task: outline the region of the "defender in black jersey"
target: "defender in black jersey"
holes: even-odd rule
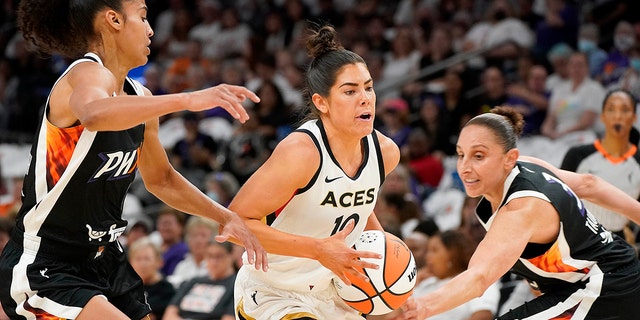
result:
[[[406,319],[421,319],[448,310],[477,296],[509,270],[527,279],[532,287],[541,291],[541,295],[525,304],[498,317],[498,319],[635,319],[640,301],[640,265],[633,248],[622,239],[603,228],[585,207],[578,195],[614,211],[623,213],[636,222],[640,221],[640,203],[612,185],[597,177],[560,170],[538,159],[520,156],[515,142],[523,127],[522,116],[511,108],[497,107],[492,112],[477,116],[468,122],[461,132],[457,145],[458,160],[457,169],[468,196],[482,198],[476,210],[478,217],[487,230],[487,234],[475,251],[467,270],[433,293],[417,299],[407,304]]]
[[[243,87],[223,85],[189,93],[152,97],[148,89],[127,77],[129,70],[146,63],[152,31],[146,19],[147,8],[144,0],[62,1],[22,0],[19,6],[18,21],[25,38],[42,51],[76,59],[54,84],[46,104],[40,128],[32,148],[30,166],[24,181],[22,204],[11,239],[0,257],[0,301],[10,319],[139,319],[147,316],[150,310],[145,300],[141,280],[129,264],[116,239],[124,232],[127,222],[122,219],[122,208],[127,189],[139,171],[147,188],[160,199],[179,210],[219,221],[223,227],[217,241],[225,241],[231,236],[245,246],[251,263],[266,268],[266,254],[239,216],[214,202],[191,184],[173,169],[158,138],[159,116],[182,110],[200,111],[220,105],[243,123],[248,117],[241,104],[246,98],[259,102],[255,94]]]

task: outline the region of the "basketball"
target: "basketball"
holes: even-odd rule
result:
[[[390,233],[378,230],[368,230],[363,232],[354,246],[356,250],[370,251],[382,254],[382,259],[374,259],[364,258],[362,259],[380,265],[380,269],[365,269],[358,270],[368,276],[371,281],[367,282],[347,275],[352,284],[348,286],[338,278],[334,278],[334,285],[339,295],[348,305],[364,314],[379,315],[388,313],[400,307],[411,295],[416,282],[416,267],[414,258],[410,250],[402,240]]]

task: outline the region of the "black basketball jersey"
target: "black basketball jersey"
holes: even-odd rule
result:
[[[502,201],[501,207],[514,199],[525,197],[534,197],[542,199],[552,204],[560,215],[560,230],[557,238],[553,243],[543,244],[529,243],[513,268],[513,272],[526,278],[532,285],[538,287],[543,293],[547,289],[572,283],[591,281],[589,287],[601,288],[602,283],[591,279],[602,279],[602,275],[636,262],[634,250],[622,239],[603,228],[585,207],[582,202],[567,185],[543,167],[528,162],[518,162],[505,182],[505,194]],[[477,208],[477,213],[486,229],[490,228],[494,213],[491,212],[491,205],[486,199],[482,199]]]
[[[122,208],[127,191],[137,172],[137,163],[144,133],[144,124],[122,131],[89,131],[80,123],[68,128],[57,128],[47,120],[49,100],[47,100],[41,124],[31,151],[30,166],[24,180],[22,203],[16,227],[18,233],[24,233],[24,237],[50,248],[91,248],[114,242],[118,236],[124,232],[127,223],[122,218]],[[125,93],[132,95],[144,95],[141,84],[127,78],[125,82]],[[72,63],[61,77],[78,63],[102,63],[96,55],[90,53]]]

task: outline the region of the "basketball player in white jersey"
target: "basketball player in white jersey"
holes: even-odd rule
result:
[[[140,278],[129,264],[117,239],[124,232],[127,222],[122,219],[122,208],[126,193],[138,169],[148,190],[163,201],[181,211],[216,220],[224,227],[216,240],[224,241],[231,236],[246,246],[250,262],[255,260],[255,267],[266,267],[265,252],[239,216],[211,200],[173,169],[158,138],[159,116],[182,110],[199,111],[220,105],[243,123],[248,117],[240,103],[247,98],[259,102],[258,97],[246,88],[224,85],[188,93],[153,97],[148,89],[127,77],[129,70],[146,64],[152,30],[146,18],[147,8],[144,0],[22,0],[19,5],[18,23],[26,39],[43,52],[59,54],[75,60],[54,85],[45,106],[43,120],[31,152],[31,163],[24,183],[23,201],[11,239],[3,251],[0,261],[0,300],[3,308],[11,319],[133,319],[148,318],[149,310]]]
[[[256,272],[245,265],[240,269],[235,286],[236,316],[240,319],[363,319],[359,313],[345,304],[338,296],[332,284],[332,279],[338,277],[349,284],[348,275],[364,278],[354,267],[375,268],[377,264],[360,261],[358,257],[380,258],[377,253],[356,251],[351,248],[363,230],[382,228],[373,211],[379,188],[387,174],[397,166],[400,155],[398,147],[387,137],[373,129],[376,99],[372,78],[363,59],[353,52],[346,50],[337,42],[335,30],[330,26],[323,26],[308,39],[307,48],[313,58],[306,75],[308,106],[311,112],[306,122],[279,143],[272,155],[243,186],[230,205],[230,209],[240,212],[269,254],[269,272]]]

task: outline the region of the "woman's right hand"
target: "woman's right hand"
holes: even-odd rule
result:
[[[194,112],[201,111],[217,107],[221,107],[226,110],[229,114],[242,123],[247,121],[249,117],[242,103],[247,99],[249,99],[257,104],[261,99],[253,92],[244,87],[235,85],[221,84],[216,86],[201,90],[185,93],[188,100],[187,109]]]
[[[322,240],[319,248],[320,252],[317,259],[323,266],[330,270],[335,274],[347,285],[351,285],[351,280],[348,278],[358,278],[368,282],[368,277],[364,274],[359,272],[357,268],[365,268],[378,269],[379,265],[359,259],[362,258],[368,258],[381,259],[383,255],[369,251],[359,251],[349,247],[345,243],[345,239],[354,230],[355,222],[350,221],[344,229],[329,237]]]

